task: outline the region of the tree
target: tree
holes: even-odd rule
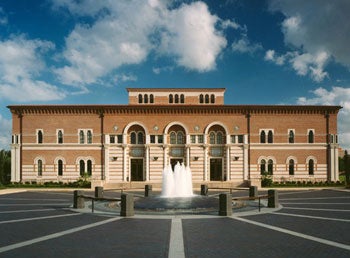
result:
[[[0,152],[0,184],[7,184],[10,182],[11,168],[11,153],[10,151],[2,150]]]

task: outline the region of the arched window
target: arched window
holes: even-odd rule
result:
[[[203,94],[200,94],[200,103],[204,103],[204,98]]]
[[[314,143],[314,133],[311,129],[308,134],[308,143]]]
[[[272,130],[269,130],[268,133],[268,143],[273,143],[273,134]]]
[[[294,175],[294,161],[295,160],[291,159],[289,161],[289,175]]]
[[[87,143],[90,144],[92,143],[92,133],[89,129],[87,132]]]
[[[148,103],[148,95],[146,93],[144,96],[144,103]]]
[[[207,93],[205,96],[205,103],[209,103],[209,95]]]
[[[154,103],[154,95],[152,94],[150,94],[150,103]]]
[[[130,136],[130,140],[131,144],[136,144],[136,132],[131,132]]]
[[[212,131],[209,135],[210,144],[215,144],[215,133],[213,132]]]
[[[177,144],[184,144],[184,136],[183,132],[179,131],[177,134]]]
[[[261,160],[260,165],[260,173],[263,174],[264,174],[265,171],[266,173],[266,160]]]
[[[144,136],[142,132],[138,132],[137,137],[137,144],[144,144]]]
[[[170,144],[176,144],[176,133],[175,132],[171,132],[170,135]]]
[[[289,143],[294,143],[294,132],[295,131],[291,130],[289,132]]]
[[[43,143],[43,134],[41,130],[39,130],[37,134],[39,135],[37,135],[38,139],[38,143],[41,144]]]
[[[62,160],[58,160],[58,176],[62,176],[63,174],[63,161]]]
[[[270,159],[268,161],[268,174],[272,175],[273,173],[273,161],[274,160]]]
[[[85,139],[84,135],[84,131],[82,130],[80,130],[79,135],[79,140],[80,144],[84,144],[84,137]]]
[[[213,94],[211,94],[211,102],[212,104],[215,103],[215,95]]]
[[[309,175],[314,175],[314,160],[312,159],[310,159],[308,163],[308,169]]]
[[[175,103],[179,103],[179,95],[177,94],[175,94]]]
[[[184,94],[181,94],[180,97],[180,103],[185,103],[185,101]]]
[[[58,136],[58,143],[61,144],[63,143],[63,133],[60,129],[58,132],[57,138]]]
[[[140,103],[140,105],[143,101],[142,94],[139,94],[138,97],[138,103]]]
[[[262,130],[260,134],[260,143],[266,143],[266,134],[264,130]]]
[[[84,176],[85,172],[85,164],[84,160],[80,160],[79,165],[80,176]]]
[[[223,136],[222,132],[217,132],[217,139],[216,143],[219,144],[223,144]]]
[[[173,95],[171,93],[169,96],[169,103],[173,103]]]
[[[43,164],[42,160],[39,159],[37,162],[38,170],[38,176],[42,176],[43,168]]]
[[[87,172],[88,176],[91,176],[92,174],[92,162],[93,161],[89,160],[87,162]]]

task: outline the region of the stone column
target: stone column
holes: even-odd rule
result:
[[[243,146],[243,178],[244,180],[248,180],[249,179],[248,176],[248,168],[249,164],[248,159],[249,161],[248,156],[248,146],[249,145],[245,144]]]
[[[73,207],[76,209],[83,209],[85,207],[84,198],[80,196],[84,195],[83,194],[83,191],[79,190],[75,190],[74,192],[73,199]]]
[[[134,198],[132,194],[122,194],[121,197],[121,207],[120,216],[128,217],[133,216],[134,216]]]
[[[127,145],[125,144],[121,147],[123,147],[123,158],[122,156],[123,162],[123,181],[128,181],[128,177],[130,179],[129,175],[129,171],[127,169]]]
[[[190,149],[189,145],[186,145],[186,166],[190,166]]]
[[[144,196],[146,197],[150,197],[152,194],[152,185],[145,185],[145,191]]]
[[[99,186],[96,186],[95,189],[95,197],[98,198],[103,198],[103,196],[104,192],[103,187]]]
[[[257,197],[258,195],[258,191],[257,186],[250,186],[249,189],[249,197]]]
[[[224,193],[219,195],[219,216],[231,216],[232,214],[232,195],[228,193]]]
[[[145,157],[146,155],[146,181],[149,181],[150,179],[150,167],[149,169],[150,163],[149,161],[150,157],[150,149],[148,145],[145,146],[146,153]]]
[[[229,181],[230,179],[230,167],[231,163],[230,158],[230,146],[227,146],[226,149],[226,181]]]
[[[204,156],[203,154],[204,158],[204,181],[208,181],[208,146],[205,145],[204,148]]]
[[[278,195],[278,191],[276,190],[268,190],[268,208],[277,208],[279,206]]]

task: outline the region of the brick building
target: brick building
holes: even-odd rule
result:
[[[338,155],[337,116],[340,106],[245,105],[224,105],[224,88],[175,88],[171,89],[151,88],[128,88],[129,103],[125,105],[16,105],[8,106],[12,114],[13,125],[11,151],[12,157],[11,181],[15,182],[22,181],[74,181],[87,172],[95,185],[103,185],[107,187],[146,183],[161,184],[163,167],[168,164],[174,164],[179,161],[191,167],[194,184],[207,183],[214,185],[240,185],[245,183],[258,184],[261,177],[261,173],[265,171],[271,174],[274,180],[300,180],[313,181],[338,180]]]

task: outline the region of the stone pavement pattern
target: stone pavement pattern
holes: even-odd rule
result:
[[[163,257],[350,257],[350,192],[345,191],[325,190],[306,191],[300,190],[296,192],[284,192],[280,194],[281,209],[266,213],[254,211],[249,213],[235,213],[230,217],[209,216],[205,215],[157,216],[137,215],[131,218],[124,218],[117,215],[82,213],[71,211],[72,192],[25,192],[0,195],[0,257]]]

